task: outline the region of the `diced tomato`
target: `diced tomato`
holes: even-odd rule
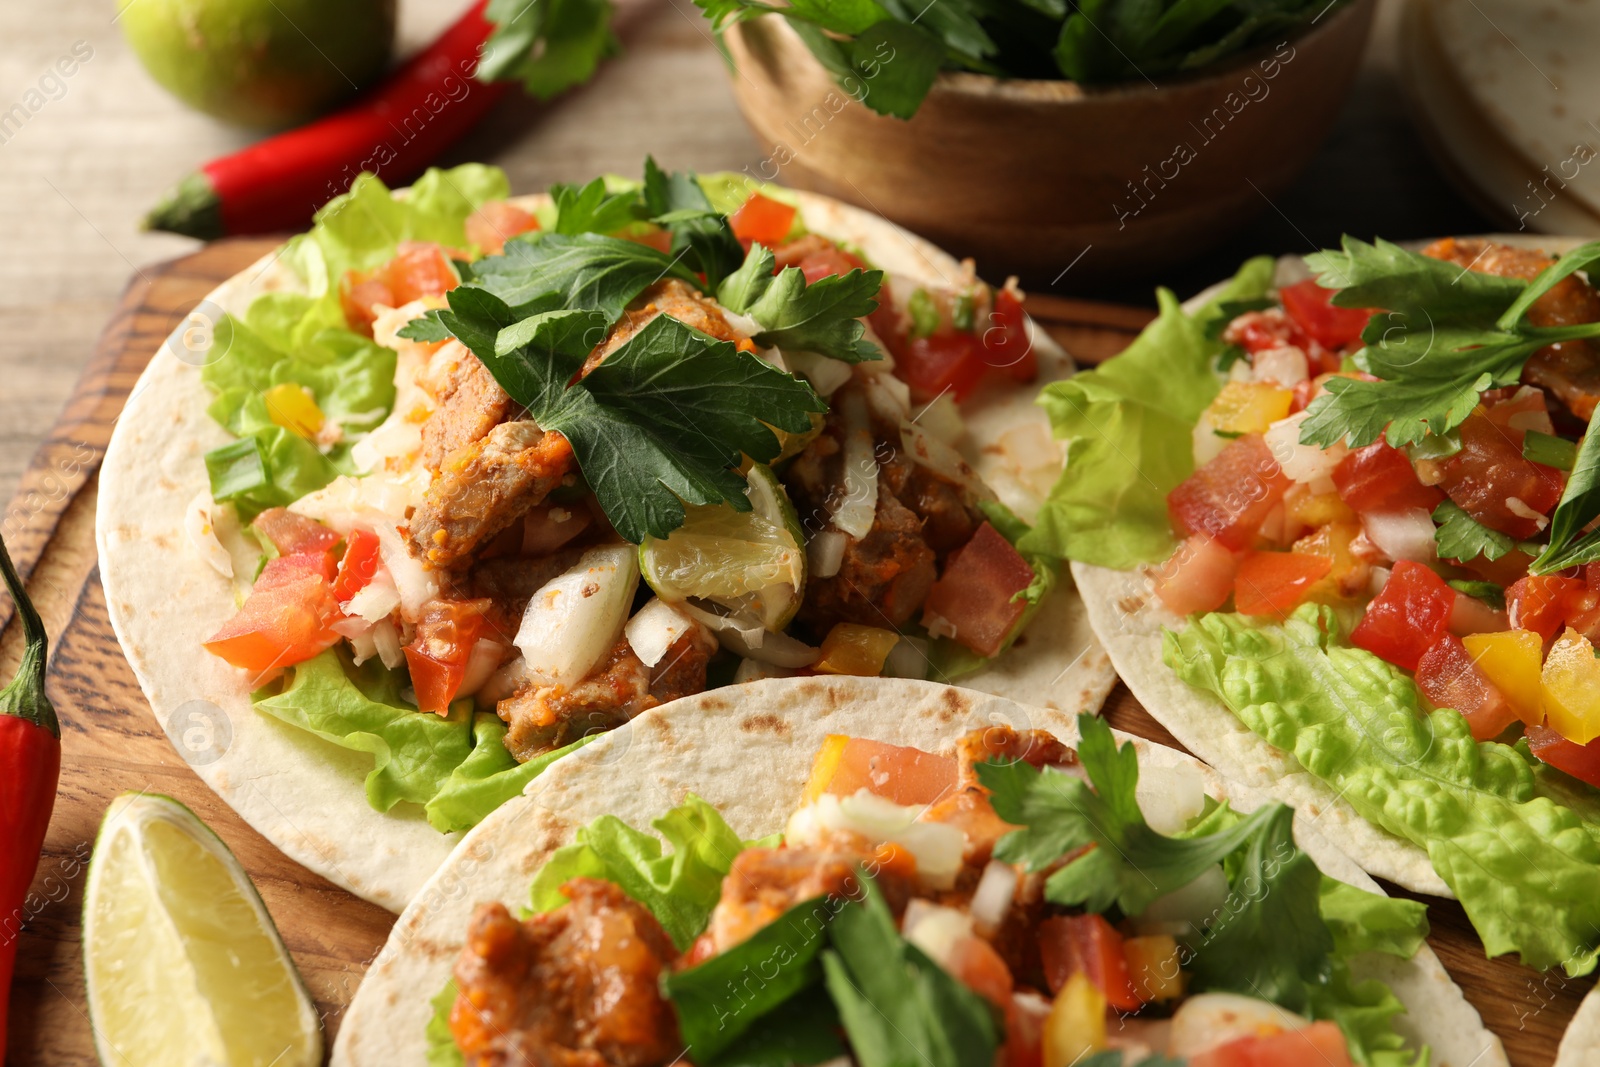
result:
[[[505,201],[488,201],[464,221],[467,241],[476,246],[484,256],[500,255],[506,241],[514,236],[539,229],[538,221],[532,214]]]
[[[1588,592],[1584,581],[1555,575],[1526,575],[1507,588],[1505,593],[1510,625],[1514,628],[1535,631],[1546,642],[1550,641],[1562,626],[1577,599]]]
[[[1042,1043],[1044,1026],[1051,1005],[1037,997],[1014,994],[1006,1008],[1005,1017],[1005,1030],[1006,1040],[1001,1061],[1005,1067],[1043,1067]]]
[[[1285,615],[1305,599],[1315,583],[1331,571],[1334,561],[1330,556],[1285,552],[1256,551],[1249,554],[1239,564],[1233,589],[1236,610],[1245,615]]]
[[[1594,562],[1585,565],[1583,571],[1585,584],[1590,592],[1600,592],[1600,562]]]
[[[1187,478],[1168,495],[1167,504],[1170,520],[1180,535],[1206,534],[1234,552],[1250,548],[1266,517],[1282,499],[1291,482],[1280,469],[1260,435],[1248,434],[1233,440],[1222,452]]]
[[[442,246],[432,242],[403,241],[398,245],[395,257],[368,274],[349,270],[340,280],[341,304],[351,328],[370,336],[377,313],[375,305],[397,307],[426,296],[442,295],[460,284],[449,258]]]
[[[1239,560],[1235,554],[1206,534],[1195,534],[1184,541],[1169,559],[1156,570],[1154,590],[1156,595],[1169,610],[1178,615],[1204,613],[1220,609],[1232,593]]]
[[[1290,346],[1306,350],[1310,345],[1310,339],[1298,325],[1284,313],[1276,309],[1246,312],[1233,319],[1226,328],[1225,337],[1228,342],[1240,345],[1248,353],[1252,354],[1276,347]]]
[[[1423,485],[1406,455],[1381,440],[1365,447],[1351,451],[1334,469],[1332,479],[1341,499],[1357,512],[1376,511],[1395,511],[1410,508],[1422,508],[1431,511],[1445,498],[1441,490]]]
[[[486,599],[460,601],[450,600],[433,600],[424,605],[413,640],[404,650],[419,710],[448,716],[450,704],[461,686],[474,645],[486,625],[485,614],[493,603]]]
[[[839,247],[831,246],[812,252],[804,257],[796,264],[804,275],[808,284],[813,283],[823,278],[847,273],[852,270],[864,269],[864,265],[860,259]]]
[[[339,607],[324,576],[314,573],[290,577],[284,573],[271,576],[263,572],[267,585],[258,584],[239,611],[203,644],[206,649],[234,666],[257,672],[304,662],[330,647],[341,638],[329,627],[339,616]],[[296,561],[302,566],[312,566],[318,557],[308,555],[275,559],[268,566]]]
[[[1338,290],[1324,289],[1313,279],[1306,280],[1280,289],[1279,297],[1288,316],[1311,338],[1328,349],[1342,349],[1360,340],[1361,334],[1375,310],[1339,307],[1331,304],[1331,298]]]
[[[1027,330],[1026,319],[1021,302],[1013,290],[1008,288],[995,292],[994,307],[989,316],[990,325],[982,333],[982,344],[987,365],[1003,370],[1014,380],[1024,382],[1034,381],[1038,372],[1038,359]]]
[[[1009,969],[1000,955],[987,941],[975,936],[966,936],[955,942],[950,951],[947,968],[953,976],[1003,1011],[1011,1000],[1014,982]]]
[[[1562,472],[1524,459],[1520,441],[1482,414],[1469,415],[1459,428],[1462,450],[1440,462],[1440,487],[1477,522],[1518,539],[1532,538],[1546,525],[1540,520],[1558,504],[1565,483]]]
[[[957,785],[957,765],[955,759],[912,748],[861,738],[830,734],[816,756],[804,796],[808,803],[823,795],[850,796],[864,788],[897,804],[908,806],[930,804],[952,793]]]
[[[938,629],[982,656],[996,656],[1027,609],[1026,602],[1018,596],[1036,580],[1033,567],[989,522],[984,522],[965,545],[950,555],[942,575],[933,584],[923,605],[923,621],[931,630]]]
[[[1129,1011],[1137,1009],[1141,1004],[1128,975],[1122,936],[1099,914],[1051,917],[1040,923],[1038,929],[1039,946],[1045,977],[1052,994],[1059,992],[1073,974],[1084,974],[1104,996],[1107,1004],[1120,1010]]]
[[[895,373],[910,387],[914,399],[920,402],[931,401],[948,390],[958,402],[969,395],[979,383],[986,369],[979,339],[972,334],[952,331],[907,339],[897,352]]]
[[[346,551],[339,565],[338,573],[333,586],[334,597],[341,603],[346,603],[371,581],[381,560],[380,553],[380,540],[376,534],[362,529],[354,529],[346,540]]]
[[[1434,571],[1419,563],[1403,560],[1396,563],[1384,588],[1369,604],[1365,614],[1350,635],[1351,643],[1405,669],[1415,671],[1423,655],[1445,632],[1457,594]]]
[[[796,211],[794,207],[758,193],[754,193],[728,219],[736,237],[745,242],[758,242],[769,248],[773,248],[785,240],[793,226]]]
[[[260,513],[252,523],[252,528],[274,545],[280,555],[290,555],[305,552],[317,552],[331,550],[341,540],[337,532],[317,521],[284,508],[270,508]]]
[[[330,554],[326,552],[305,552],[273,558],[267,562],[253,584],[252,592],[262,592],[289,585],[306,578],[314,578],[329,582],[334,577],[335,565]]]
[[[1590,785],[1600,788],[1600,740],[1591,741],[1588,745],[1580,745],[1568,740],[1555,730],[1542,725],[1528,727],[1526,733],[1532,753],[1542,761]]]
[[[1462,714],[1476,740],[1485,741],[1499,736],[1518,716],[1504,696],[1481,672],[1459,638],[1446,632],[1422,656],[1416,669],[1416,682],[1423,692],[1437,707],[1454,709]]]
[[[1352,1067],[1346,1039],[1336,1023],[1322,1020],[1299,1030],[1246,1036],[1189,1058],[1190,1067],[1321,1067]]]

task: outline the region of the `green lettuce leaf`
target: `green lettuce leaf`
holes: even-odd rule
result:
[[[1259,297],[1270,288],[1274,263],[1268,256],[1249,260],[1221,292],[1193,316],[1185,313],[1170,290],[1158,290],[1160,314],[1125,351],[1098,368],[1046,386],[1037,401],[1048,411],[1056,438],[1066,441],[1067,465],[1019,549],[1121,569],[1167,558],[1176,544],[1166,512],[1166,495],[1193,470],[1192,429],[1221,386],[1213,365],[1225,346],[1209,329],[1224,304]]]
[[[454,768],[425,806],[426,816],[435,829],[445,833],[469,830],[503,803],[521,794],[526,785],[558,759],[584,746],[600,735],[591,735],[523,763],[518,763],[504,746],[503,739],[508,726],[493,712],[480,712],[474,716],[472,748],[466,759]]]
[[[1386,896],[1361,889],[1330,877],[1323,877],[1320,894],[1320,914],[1333,935],[1335,954],[1346,959],[1362,952],[1379,952],[1404,959],[1412,957],[1424,945],[1429,928],[1425,904],[1416,901]]]
[[[1542,969],[1561,964],[1572,977],[1593,971],[1600,948],[1600,846],[1594,825],[1542,789],[1527,758],[1515,747],[1473,740],[1462,716],[1446,708],[1423,716],[1415,683],[1401,669],[1341,642],[1338,618],[1329,608],[1307,605],[1281,624],[1259,622],[1226,612],[1197,617],[1185,631],[1165,633],[1163,659],[1186,683],[1217,696],[1246,726],[1335,789],[1363,818],[1427,851],[1435,870],[1458,896],[1491,957],[1516,951],[1527,965]]]
[[[430,1001],[433,1011],[425,1029],[427,1067],[464,1067],[464,1057],[456,1043],[449,1027],[449,1016],[458,993],[455,981],[452,977]]]
[[[692,793],[684,802],[652,822],[660,837],[633,828],[613,816],[604,816],[579,829],[573,842],[557,850],[536,875],[531,890],[531,908],[536,914],[552,910],[568,902],[559,887],[573,877],[600,878],[614,882],[652,913],[680,950],[686,949],[703,930],[720,895],[721,882],[739,851],[763,842],[741,841],[713,807]],[[663,839],[672,846],[672,852],[663,851]]]

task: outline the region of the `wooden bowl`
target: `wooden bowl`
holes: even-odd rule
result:
[[[1149,274],[1200,253],[1269,205],[1311,160],[1335,119],[1353,77],[1372,21],[1376,0],[1352,0],[1298,35],[1260,47],[1192,76],[1093,88],[1066,81],[1007,80],[962,72],[944,72],[910,122],[881,116],[857,101],[872,89],[867,78],[845,91],[817,61],[783,18],[769,15],[731,27],[725,35],[736,66],[731,78],[737,102],[768,154],[745,172],[831,195],[884,215],[961,256],[975,256],[989,277],[1014,272],[1039,285],[1057,282],[1073,265],[1096,278]]]

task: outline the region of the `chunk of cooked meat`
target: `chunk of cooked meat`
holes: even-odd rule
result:
[[[981,512],[964,489],[897,450],[880,468],[880,480],[906,508],[923,520],[923,536],[942,563],[945,556],[966,544],[984,520]]]
[[[503,742],[519,763],[566,745],[589,734],[613,729],[657,705],[705,690],[707,662],[717,645],[705,629],[697,627],[677,639],[654,667],[646,667],[623,637],[594,670],[580,682],[570,687],[530,684],[497,704],[497,713],[510,725]]]
[[[418,383],[439,404],[422,425],[422,460],[429,470],[438,472],[451,456],[480,440],[507,417],[514,406],[512,400],[481,361],[461,344],[454,343],[441,347],[418,376]]]
[[[1532,354],[1524,368],[1521,380],[1552,392],[1576,417],[1587,422],[1600,404],[1600,355],[1589,341],[1580,339],[1552,344]],[[1475,239],[1446,238],[1428,245],[1423,254],[1478,272],[1529,281],[1553,262],[1553,258],[1543,252]],[[1528,309],[1528,323],[1538,327],[1570,325],[1600,321],[1600,292],[1575,274],[1558,283]]]
[[[966,835],[966,847],[963,858],[964,870],[957,880],[958,885],[973,883],[991,857],[995,842],[1015,827],[1003,821],[992,808],[988,790],[981,785],[976,770],[977,765],[995,758],[1013,762],[1024,761],[1037,768],[1076,765],[1076,753],[1048,732],[1041,730],[1018,731],[1007,726],[993,726],[969,732],[957,742],[958,786],[954,792],[929,807],[922,817],[926,821],[946,823],[961,828]]]
[[[898,627],[909,621],[920,608],[936,578],[936,555],[923,536],[923,522],[880,481],[876,513],[871,530],[864,538],[848,542],[837,574],[810,580],[798,618],[821,637],[837,622],[850,622],[879,627]]]
[[[465,946],[453,970],[459,993],[450,1013],[450,1029],[468,1067],[660,1067],[682,1052],[674,1013],[659,991],[659,978],[678,953],[656,919],[612,882],[578,877],[561,886],[570,903],[519,923],[500,902],[480,906],[472,917]]]
[[[688,284],[676,278],[667,278],[648,287],[628,305],[619,321],[612,327],[604,341],[591,352],[581,373],[586,375],[646,325],[660,315],[665,314],[712,337],[737,344],[747,338],[728,323],[720,306]]]
[[[560,433],[544,431],[529,419],[496,425],[484,438],[451,455],[430,484],[424,500],[410,520],[407,536],[412,553],[435,569],[451,569],[467,565],[478,547],[510,525],[553,490],[574,467],[571,445]]]

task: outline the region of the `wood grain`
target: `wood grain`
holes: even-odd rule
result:
[[[235,815],[187,767],[154,721],[111,631],[96,565],[93,531],[98,465],[118,414],[141,369],[182,316],[216,284],[249,264],[271,246],[271,240],[220,241],[191,256],[155,267],[131,284],[61,418],[36,455],[3,519],[5,536],[51,633],[54,649],[48,689],[64,724],[62,786],[21,936],[6,1062],[14,1067],[97,1064],[84,1000],[79,941],[84,868],[100,818],[112,797],[125,790],[165,793],[188,805],[219,833],[254,879],[317,1003],[331,1039],[363,972],[381,944],[394,918],[291,862]],[[1588,983],[1535,972],[1506,960],[1487,961],[1458,904],[1428,899],[1433,927],[1430,942],[1520,1067],[1547,1064]],[[1083,301],[1033,300],[1030,306],[1053,336],[1090,363],[1125,346],[1151,313],[1145,310]],[[1171,737],[1120,684],[1109,700],[1105,714],[1115,726],[1176,747]],[[0,671],[9,677],[20,657],[20,631],[8,626],[0,636]]]

